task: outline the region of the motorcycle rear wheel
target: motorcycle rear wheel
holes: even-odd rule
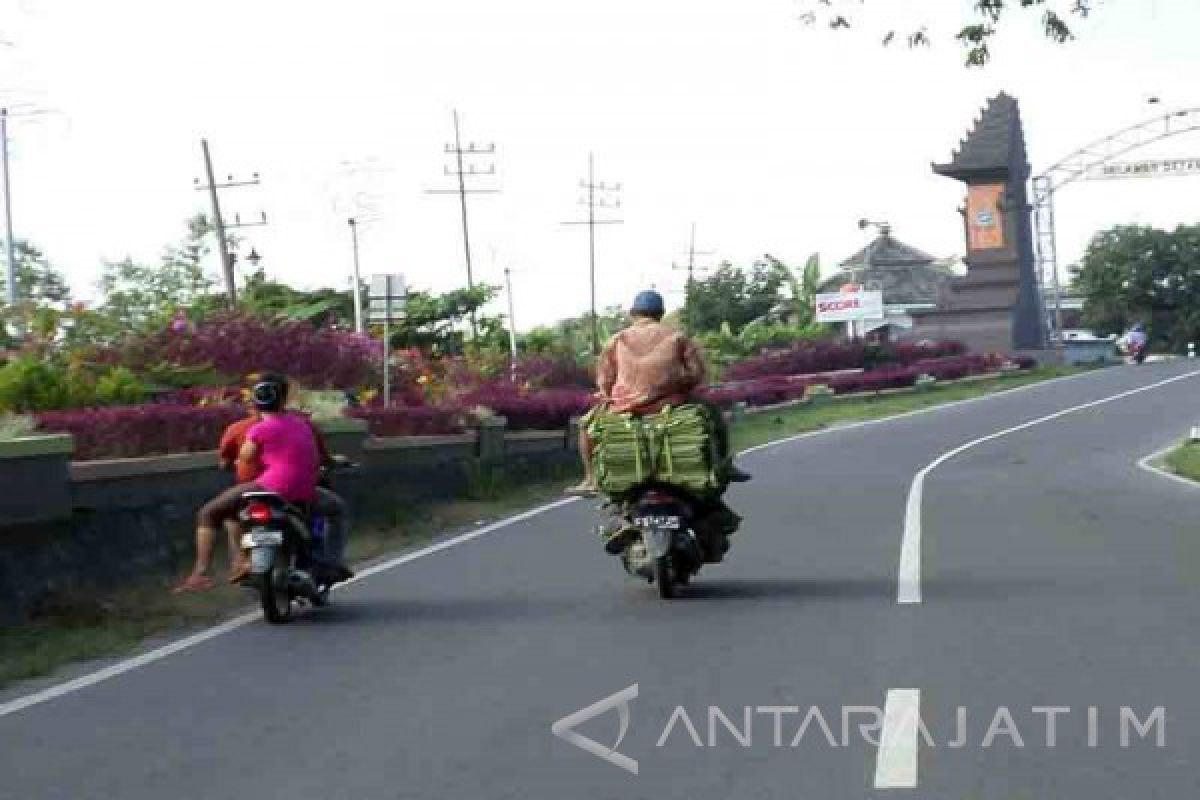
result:
[[[655,559],[654,570],[654,576],[660,597],[664,599],[672,599],[675,595],[675,583],[669,555],[665,555]]]
[[[292,616],[292,592],[289,586],[289,576],[291,559],[290,554],[286,549],[282,549],[277,554],[270,568],[262,577],[260,588],[260,597],[265,619],[272,624],[283,624],[289,622]]]

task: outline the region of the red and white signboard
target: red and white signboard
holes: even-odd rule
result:
[[[860,291],[845,286],[841,292],[817,294],[815,300],[817,322],[842,322],[884,318],[883,296],[881,291]]]

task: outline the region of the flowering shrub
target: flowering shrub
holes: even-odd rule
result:
[[[729,408],[738,402],[743,402],[752,407],[778,404],[802,398],[808,387],[815,380],[806,377],[770,376],[765,378],[738,384],[708,387],[700,392],[701,396],[722,408]]]
[[[462,433],[469,427],[468,413],[461,407],[393,406],[386,409],[377,407],[360,407],[347,410],[346,415],[367,421],[370,435],[384,437]]]
[[[765,351],[759,355],[731,365],[726,372],[727,380],[748,380],[773,375],[795,375],[867,368],[891,364],[906,366],[921,360],[959,356],[965,352],[965,347],[956,341],[926,344],[901,343],[881,345],[867,345],[861,342],[842,342],[818,341],[799,343],[784,350]]]
[[[835,394],[881,391],[887,389],[904,388],[913,386],[922,371],[909,367],[890,367],[861,373],[840,375],[833,377],[828,384]]]
[[[548,389],[553,388],[572,388],[591,389],[595,382],[591,371],[582,365],[575,358],[560,356],[556,357],[537,356],[524,358],[517,362],[517,380],[536,388]]]
[[[507,419],[509,430],[537,429],[546,430],[566,427],[570,419],[585,412],[594,403],[591,392],[581,389],[544,389],[533,392],[521,392],[514,384],[497,382],[481,388],[462,396],[461,401],[470,407],[484,407]]]
[[[131,339],[126,345],[121,361],[140,373],[167,365],[190,367],[210,366],[220,373],[239,376],[258,370],[280,371],[313,388],[345,388],[373,383],[382,355],[381,342],[353,332],[315,328],[304,322],[267,322],[250,316],[227,314],[209,319],[189,331],[166,330],[156,334]]]
[[[147,404],[136,406],[45,412],[36,415],[39,430],[50,432],[71,433],[75,438],[75,460],[133,457],[161,454],[214,450],[225,427],[245,416],[245,411],[233,406],[196,407],[166,404]]]
[[[161,393],[155,397],[153,402],[157,404],[189,406],[235,405],[241,403],[242,391],[239,387],[194,387],[185,389],[176,389]]]

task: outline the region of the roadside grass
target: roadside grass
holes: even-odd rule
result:
[[[0,688],[22,680],[44,676],[67,664],[88,659],[115,656],[135,650],[147,638],[178,633],[228,618],[232,613],[252,609],[253,595],[238,587],[222,585],[210,592],[180,596],[169,594],[170,580],[162,578],[115,592],[58,597],[25,623],[0,628]],[[439,534],[471,529],[562,496],[564,486],[578,477],[579,469],[570,463],[524,475],[510,471],[472,471],[467,497],[452,501],[394,506],[374,515],[376,523],[357,526],[348,549],[349,559],[360,567],[393,553],[423,544]],[[802,405],[748,415],[734,426],[733,443],[738,450],[794,435],[856,421],[878,419],[1078,373],[1078,368],[1040,368],[1031,371],[934,388],[924,391],[831,401],[819,406]],[[1185,454],[1191,473],[1200,481],[1200,447]]]
[[[1158,465],[1166,468],[1172,473],[1191,480],[1200,483],[1200,443],[1187,442],[1180,445],[1161,459]]]
[[[732,435],[735,448],[739,450],[795,435],[850,423],[884,418],[908,412],[987,395],[1056,378],[1077,374],[1085,370],[1081,368],[1059,367],[1044,367],[1018,373],[1004,374],[968,382],[937,385],[922,391],[828,400],[824,405],[812,406],[804,405],[748,415],[735,427]]]

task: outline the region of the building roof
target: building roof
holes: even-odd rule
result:
[[[891,236],[890,231],[885,229],[877,238],[838,265],[842,268],[861,268],[865,263],[868,252],[870,250],[872,264],[878,266],[895,267],[913,265],[928,265],[937,262],[934,257]]]
[[[948,163],[933,165],[934,172],[950,177],[960,178],[973,173],[1026,168],[1025,144],[1018,103],[1016,99],[1002,92],[989,102]]]
[[[942,287],[954,277],[951,266],[957,259],[938,259],[919,249],[895,239],[886,228],[873,242],[842,262],[838,272],[822,281],[820,291],[835,291],[846,283],[859,282],[866,288],[883,291],[885,305],[909,305],[932,304],[938,301]],[[864,266],[870,250],[870,267]]]

